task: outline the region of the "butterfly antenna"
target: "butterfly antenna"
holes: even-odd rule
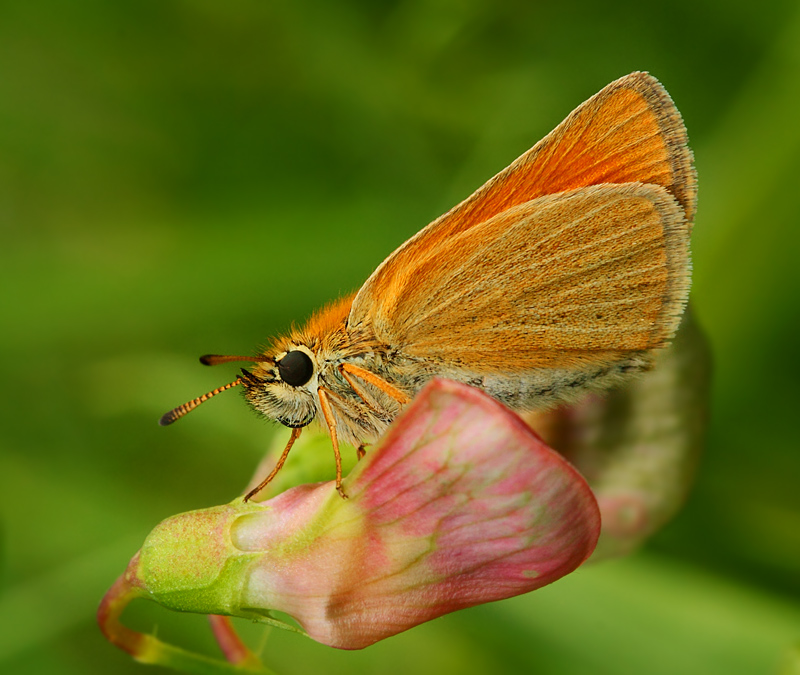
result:
[[[212,366],[229,362],[242,361],[256,362],[263,359],[263,358],[243,356],[209,354],[200,357],[200,362],[205,365]]]
[[[198,406],[212,397],[218,394],[242,383],[241,377],[230,383],[216,389],[175,408],[162,416],[159,421],[160,426],[166,426],[176,421]]]

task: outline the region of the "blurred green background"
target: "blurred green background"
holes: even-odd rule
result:
[[[774,673],[791,643],[800,641],[800,459],[797,440],[800,306],[800,9],[796,1],[676,0],[673,4],[424,0],[313,2],[209,1],[63,2],[30,0],[0,3],[0,272],[1,285],[0,528],[0,671],[10,673],[140,673],[148,671],[105,642],[93,622],[96,604],[151,528],[167,515],[228,501],[241,490],[275,430],[228,393],[170,429],[157,427],[161,412],[233,378],[234,366],[204,369],[195,358],[205,352],[248,353],[326,301],[357,287],[391,250],[524,151],[589,95],[631,70],[649,70],[664,83],[684,116],[698,163],[700,196],[694,240],[694,307],[714,346],[715,374],[709,441],[693,493],[684,511],[639,554],[586,569],[534,594],[451,615],[358,653],[336,652],[289,633],[266,636],[265,661],[280,673],[703,673]],[[203,618],[133,607],[128,622],[182,644],[214,653]]]

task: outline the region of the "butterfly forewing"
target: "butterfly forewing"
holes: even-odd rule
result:
[[[551,133],[462,202],[418,233],[388,257],[362,287],[354,303],[354,311],[361,310],[374,298],[393,300],[394,280],[407,270],[422,250],[435,249],[455,235],[477,225],[506,210],[542,196],[603,183],[646,183],[661,186],[679,202],[690,230],[696,203],[696,185],[691,152],[687,145],[687,135],[680,115],[668,94],[658,81],[647,73],[638,72],[626,76],[610,84],[576,109]],[[350,319],[357,322],[361,315],[353,314]]]

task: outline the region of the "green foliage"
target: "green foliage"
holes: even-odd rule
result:
[[[0,283],[2,287],[0,446],[1,589],[0,671],[19,673],[148,672],[103,641],[93,621],[96,604],[153,525],[170,514],[228,501],[243,488],[273,434],[288,434],[254,418],[230,392],[166,430],[156,424],[161,412],[234,378],[233,365],[204,370],[194,357],[207,352],[247,353],[320,305],[357,287],[388,252],[529,147],[581,101],[615,78],[636,69],[649,70],[665,84],[686,119],[698,165],[700,206],[694,235],[694,307],[712,342],[716,362],[710,439],[688,506],[639,556],[587,569],[535,594],[449,616],[359,653],[336,652],[283,632],[268,635],[265,662],[281,673],[348,672],[720,673],[776,672],[783,654],[800,638],[800,455],[795,424],[800,361],[796,356],[800,235],[796,188],[800,178],[800,15],[794,2],[595,3],[457,2],[209,2],[63,3],[35,0],[0,5]],[[154,622],[168,641],[211,652],[210,633],[198,617],[174,616],[145,607],[132,612],[130,621],[144,630]]]

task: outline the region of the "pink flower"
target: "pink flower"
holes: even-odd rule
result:
[[[298,486],[262,503],[236,501],[227,505],[175,516],[156,527],[100,609],[100,623],[111,640],[143,659],[140,635],[136,645],[117,620],[123,607],[132,597],[147,597],[176,610],[240,616],[274,623],[269,610],[279,610],[291,615],[314,640],[336,647],[355,650],[457,609],[529,592],[552,582],[577,568],[594,550],[601,524],[595,499],[581,475],[558,454],[547,447],[516,415],[476,389],[446,381],[434,381],[418,396],[382,439],[347,477],[344,486],[350,499],[342,500],[330,483]]]

